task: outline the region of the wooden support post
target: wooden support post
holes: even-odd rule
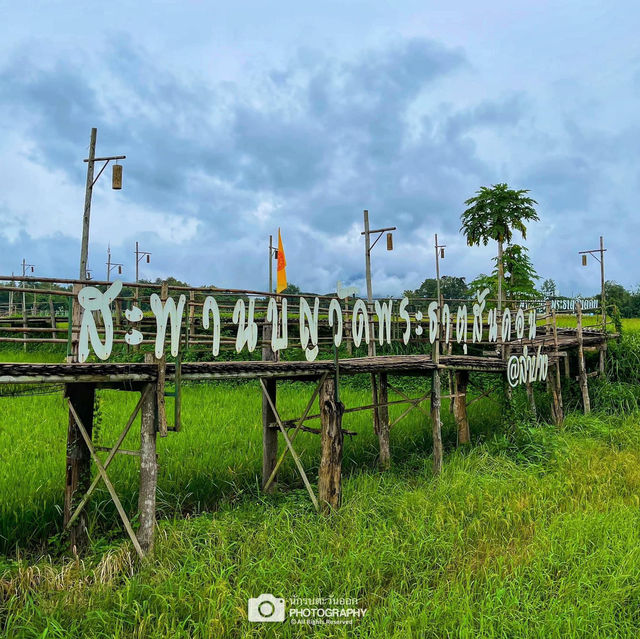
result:
[[[470,431],[467,410],[467,388],[469,380],[469,371],[460,370],[455,372],[455,380],[454,391],[455,395],[452,402],[455,421],[457,426],[458,438],[458,445],[470,443]]]
[[[78,302],[77,295],[84,285],[77,283],[73,285],[73,290],[74,296],[72,300],[71,327],[70,326],[71,340],[71,352],[67,359],[71,362],[78,362],[79,334],[82,315],[82,308]]]
[[[389,421],[388,398],[388,386],[386,373],[380,373],[379,378],[379,387],[378,430],[377,434],[379,439],[380,456],[379,457],[379,465],[382,470],[388,469],[391,463],[390,454],[390,443],[389,438],[390,432]]]
[[[28,328],[28,323],[26,301],[26,297],[25,292],[22,292],[22,314],[23,328],[26,329]],[[27,333],[26,330],[23,334],[23,349],[25,353],[27,350]],[[22,285],[24,287],[25,282],[23,282]]]
[[[263,454],[262,473],[262,487],[264,489],[276,465],[278,448],[278,429],[272,426],[276,421],[275,415],[267,398],[263,392],[262,399]],[[271,324],[265,323],[263,327],[262,361],[276,361],[276,354],[271,347],[272,328]],[[264,380],[266,390],[274,406],[277,405],[276,397],[277,393],[276,379],[270,378]],[[276,483],[274,480],[267,489],[267,492],[274,492]]]
[[[584,357],[582,318],[581,302],[576,302],[577,325],[578,349],[579,381],[582,395],[584,411],[585,414],[590,413],[590,400],[588,390],[588,386],[586,369]]]
[[[560,425],[564,418],[561,378],[560,365],[559,359],[557,359],[552,371],[551,370],[552,416],[556,425]],[[553,325],[553,329],[554,349],[557,357],[559,344],[558,344],[557,321],[555,310],[552,311]],[[565,362],[568,362],[568,352],[565,358]]]
[[[84,440],[73,416],[70,411],[68,425],[66,462],[66,478],[63,517],[65,527],[75,510],[76,497],[82,496],[88,489],[91,481],[91,454]],[[86,383],[66,384],[65,392],[83,423],[90,438],[92,434],[95,394],[95,385]],[[86,527],[87,523],[86,514],[83,510],[70,530],[70,540],[72,547],[78,548],[86,545],[88,539]]]
[[[431,415],[433,439],[433,469],[434,475],[439,475],[442,469],[443,451],[441,431],[441,421],[440,417],[441,401],[441,386],[440,371],[436,368],[432,374],[431,403]]]
[[[322,511],[326,513],[340,507],[342,499],[341,471],[343,448],[342,416],[344,409],[342,403],[336,401],[335,382],[334,377],[327,377],[320,388],[319,397],[321,420],[321,445],[322,449],[321,458],[318,474],[318,482],[319,500]]]
[[[528,381],[525,384],[527,397],[528,399],[533,416],[535,418],[537,414],[534,391],[532,382]]]
[[[143,400],[141,408],[140,478],[138,507],[140,524],[137,537],[143,552],[147,555],[152,553],[153,549],[156,515],[156,497],[157,475],[158,470],[156,452],[157,408],[156,388],[152,387],[146,394]]]
[[[192,332],[195,326],[195,291],[191,290],[189,294],[189,308],[188,319],[187,334],[186,345],[188,349],[191,336]]]
[[[115,316],[114,314],[115,325],[117,329],[121,329],[122,319],[122,302],[118,298],[115,302]]]
[[[599,346],[599,372],[601,377],[605,375],[605,356],[607,348],[607,342],[605,341]]]
[[[370,376],[371,380],[372,397],[373,407],[372,411],[373,417],[373,425],[374,431],[377,435],[380,431],[380,419],[378,393],[378,386],[377,381],[376,374],[372,373]]]
[[[53,298],[50,294],[48,299],[49,305],[50,320],[52,331],[51,335],[53,339],[57,339],[56,327],[56,323],[55,310],[53,302]]]

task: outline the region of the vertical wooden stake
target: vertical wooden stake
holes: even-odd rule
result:
[[[341,472],[343,449],[342,415],[344,411],[342,403],[336,402],[335,393],[335,380],[331,377],[327,377],[320,388],[319,399],[321,419],[321,444],[322,450],[318,476],[319,501],[323,512],[329,512],[340,507],[342,499]]]
[[[377,383],[376,374],[372,373],[370,377],[371,377],[371,383],[373,406],[372,412],[373,418],[373,426],[375,434],[379,434],[380,430],[380,416],[378,402],[379,404],[378,395],[378,387]]]
[[[141,407],[141,428],[139,500],[138,504],[140,524],[137,537],[144,554],[151,554],[153,549],[156,515],[157,462],[156,451],[157,405],[156,390],[153,386],[145,397]]]
[[[607,342],[605,341],[599,346],[599,369],[600,377],[603,377],[605,374],[605,356],[607,348]]]
[[[52,296],[50,294],[48,299],[49,305],[50,319],[52,331],[52,337],[53,339],[57,338],[56,325],[56,321],[55,310]]]
[[[579,381],[583,399],[584,413],[586,414],[590,413],[590,400],[588,390],[588,386],[586,369],[584,357],[582,320],[581,302],[576,302],[577,325],[578,347]]]
[[[526,388],[526,392],[527,396],[534,419],[537,414],[534,391],[532,382],[527,381],[525,384]]]
[[[122,322],[122,304],[121,300],[117,299],[115,301],[115,313],[114,317],[115,323],[115,327],[120,330]]]
[[[186,346],[189,347],[189,343],[191,338],[192,331],[194,330],[195,324],[195,291],[191,290],[189,294],[189,307],[188,320],[187,333]]]
[[[560,364],[558,357],[552,371],[552,416],[556,425],[560,425],[564,419]],[[553,330],[554,348],[557,358],[558,350],[557,317],[556,319],[555,309],[552,313],[553,323]],[[564,360],[568,363],[568,353]]]
[[[268,401],[263,392],[262,397],[263,454],[262,473],[262,487],[264,488],[272,473],[276,465],[278,448],[278,429],[272,425],[276,422],[276,417]],[[276,354],[271,347],[272,328],[271,324],[264,323],[263,328],[262,361],[276,361]],[[277,406],[276,398],[277,394],[276,380],[272,378],[264,380],[265,386],[274,406]],[[273,481],[266,492],[274,492],[277,483]]]
[[[379,465],[382,470],[388,469],[391,463],[390,454],[390,443],[389,439],[390,433],[389,421],[388,396],[387,373],[380,373],[380,382],[379,389],[378,430],[379,446],[380,450]]]
[[[469,371],[460,370],[455,372],[455,395],[452,402],[455,421],[457,426],[458,438],[458,445],[470,443],[470,431],[467,410],[467,387],[469,379]]]
[[[443,453],[440,412],[441,406],[441,382],[439,369],[435,369],[432,374],[431,403],[431,415],[433,439],[433,469],[434,475],[439,475],[442,469]]]
[[[82,495],[88,490],[91,479],[91,454],[70,411],[68,425],[66,464],[66,479],[63,516],[65,527],[76,507],[76,494]],[[92,437],[95,393],[95,388],[94,384],[77,383],[66,385],[65,390],[66,395],[72,403],[89,436]],[[70,530],[70,539],[71,545],[80,548],[88,542],[86,511],[83,510]]]

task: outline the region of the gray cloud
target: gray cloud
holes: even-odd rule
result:
[[[634,151],[639,131],[599,132],[565,117],[559,134],[535,117],[537,103],[521,90],[457,104],[443,88],[445,81],[474,72],[465,52],[422,38],[399,39],[344,60],[303,49],[287,63],[233,83],[205,83],[193,74],[178,75],[155,64],[151,55],[119,36],[97,62],[82,67],[64,58],[39,62],[34,56],[14,55],[0,72],[0,116],[18,122],[14,143],[23,145],[30,161],[45,169],[53,165],[65,175],[79,213],[84,179],[81,157],[85,150],[91,125],[99,128],[99,153],[126,153],[125,188],[115,201],[104,185],[96,194],[95,216],[108,207],[123,207],[125,219],[136,219],[135,233],[122,225],[112,231],[114,250],[129,256],[133,240],[140,239],[155,256],[148,275],[173,275],[189,281],[239,287],[264,287],[266,236],[283,227],[291,280],[309,289],[328,290],[337,280],[362,282],[361,210],[368,207],[377,224],[397,223],[396,253],[376,255],[376,282],[379,293],[397,293],[418,283],[432,272],[430,241],[435,231],[449,236],[452,248],[446,272],[470,276],[488,269],[488,253],[465,248],[457,233],[464,201],[481,185],[509,180],[517,188],[529,188],[540,203],[545,228],[557,228],[557,238],[572,239],[565,231],[579,215],[596,216],[597,194],[612,183],[603,172],[614,170]],[[57,237],[31,239],[27,224],[4,257],[5,271],[27,249],[56,275],[76,274],[77,230],[61,226]],[[554,276],[568,288],[584,282],[583,274],[560,269],[561,260],[542,249],[550,236],[532,231],[532,256],[543,276]],[[14,198],[0,208],[0,220],[20,220]],[[176,231],[173,242],[158,227],[168,214]],[[99,257],[107,242],[105,237],[97,239],[91,252]],[[61,259],[48,259],[54,246],[64,248]],[[629,194],[620,193],[619,206],[627,210]]]

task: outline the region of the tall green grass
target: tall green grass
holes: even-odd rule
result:
[[[640,516],[640,337],[631,333],[608,346],[608,378],[590,381],[594,413],[588,416],[569,411],[561,428],[547,425],[548,401],[543,385],[536,386],[538,419],[529,414],[523,389],[515,391],[511,412],[495,398],[475,402],[469,410],[474,447],[456,449],[456,431],[445,401],[443,408],[444,470],[438,478],[431,471],[431,427],[426,416],[416,410],[391,431],[392,470],[383,474],[376,470],[377,443],[369,412],[345,415],[344,427],[359,434],[344,441],[344,508],[324,518],[314,512],[291,459],[285,463],[276,495],[263,496],[258,487],[261,464],[261,403],[257,383],[193,385],[184,388],[182,432],[159,440],[159,527],[154,558],[139,565],[104,488],[96,492],[88,509],[92,545],[83,559],[68,559],[59,540],[67,414],[61,395],[0,399],[0,533],[5,558],[0,561],[0,628],[6,637],[404,637],[637,637],[640,633]],[[368,611],[364,619],[350,627],[253,624],[247,620],[247,599],[266,591],[285,597],[354,596]],[[95,438],[103,446],[112,443],[136,402],[135,394],[101,390]],[[109,472],[128,512],[136,512],[138,463],[134,458],[118,456]],[[285,382],[277,388],[283,418],[293,418],[303,411],[311,386]],[[319,456],[319,437],[303,432],[295,442],[311,480],[315,481]],[[346,406],[370,403],[366,381],[355,378],[341,389]],[[565,406],[580,408],[574,384],[565,380]],[[123,446],[138,447],[137,422]],[[404,382],[413,394],[426,389],[424,381]],[[496,381],[479,377],[474,380],[481,387]],[[404,408],[392,407],[392,419]]]

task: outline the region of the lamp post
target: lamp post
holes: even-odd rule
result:
[[[139,265],[140,261],[146,258],[146,263],[149,264],[150,260],[151,253],[149,252],[139,250],[139,244],[136,240],[135,249],[136,262],[135,267],[135,278],[136,284],[139,280]]]
[[[91,206],[93,187],[111,160],[115,161],[127,158],[123,155],[119,156],[95,157],[95,153],[97,133],[97,128],[92,128],[91,133],[89,149],[89,157],[83,160],[87,165],[87,173],[83,221],[80,266],[80,280],[84,281],[88,279],[87,274],[88,250]],[[122,183],[122,166],[115,164],[112,179],[112,187],[115,191],[121,189]],[[94,166],[96,162],[105,162],[95,178],[94,177]]]
[[[366,273],[367,295],[370,319],[370,340],[368,346],[368,355],[372,356],[376,354],[372,306],[373,302],[371,274],[371,251],[376,244],[385,232],[387,232],[387,251],[393,250],[393,238],[392,233],[397,227],[390,227],[370,230],[369,225],[369,219],[368,210],[364,210],[364,224],[365,230],[360,234],[365,236],[365,259]],[[371,244],[371,235],[378,234],[377,238]]]
[[[586,251],[580,251],[579,254],[582,255],[582,265],[586,267],[588,261],[587,256],[590,255],[600,263],[601,279],[601,295],[602,317],[603,332],[606,332],[606,311],[605,288],[604,254],[607,250],[604,246],[603,236],[600,236],[600,248]]]
[[[123,263],[115,263],[111,262],[111,256],[110,245],[108,245],[107,256],[107,263],[106,261],[107,269],[107,282],[111,281],[110,280],[110,275],[112,270],[116,268],[118,269],[118,275],[122,274]]]

